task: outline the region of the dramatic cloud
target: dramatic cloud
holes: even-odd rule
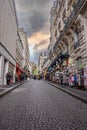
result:
[[[35,32],[37,33],[33,33],[31,37],[28,38],[28,40],[30,43],[31,44],[35,45],[41,43],[39,42],[45,40],[49,39],[49,36],[51,35],[47,34],[46,34],[42,32]]]
[[[48,45],[48,39],[44,40],[42,40],[39,44],[35,45],[34,49],[37,50],[39,50],[46,49]]]
[[[19,27],[23,27],[26,32],[27,32],[28,38],[30,49],[31,60],[37,63],[38,57],[41,52],[42,51],[46,50],[47,45],[48,47],[49,41],[49,24],[50,14],[51,4],[52,0],[15,0],[17,13],[19,23]]]

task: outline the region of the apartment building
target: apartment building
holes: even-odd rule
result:
[[[13,82],[15,81],[15,75],[16,61],[15,57],[16,53],[16,47],[17,31],[17,19],[16,15],[15,6],[14,0],[0,0],[0,85],[6,84],[6,73],[9,71],[11,73]]]
[[[58,66],[57,67],[58,69],[65,74],[70,75],[68,74],[75,75],[75,74],[77,75],[78,85],[87,87],[87,48],[87,9],[87,1],[85,0],[56,0],[51,10],[51,38],[50,45],[48,45],[52,48],[49,50],[52,50],[49,56],[50,60],[52,61],[50,65],[50,67]],[[83,81],[83,77],[85,77],[84,79]]]
[[[18,30],[20,37],[22,41],[23,47],[23,57],[22,66],[25,70],[29,70],[29,61],[30,57],[29,46],[28,42],[27,35],[23,28],[19,28]]]
[[[24,59],[23,55],[23,51],[24,47],[21,39],[18,31],[17,30],[17,34],[16,47],[16,75],[18,78],[18,80],[22,72],[24,72],[22,64],[23,64],[23,59]]]
[[[40,74],[42,74],[43,70],[43,66],[45,61],[47,58],[47,53],[43,52],[44,53],[41,53],[39,57],[38,68]]]

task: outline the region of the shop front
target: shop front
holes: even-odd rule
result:
[[[20,81],[20,76],[23,72],[24,74],[24,71],[17,62],[16,67],[16,77],[15,75],[16,81],[18,81],[16,80]]]
[[[87,66],[85,66],[84,69],[84,88],[87,89]]]
[[[50,74],[50,80],[53,82],[59,83],[60,84],[64,84],[62,83],[67,84],[68,84],[68,78],[67,77],[69,77],[69,69],[68,68],[69,56],[66,52],[65,54],[60,53],[52,62],[50,66],[51,69]],[[65,80],[64,77],[66,77]],[[63,78],[64,80],[63,82]]]
[[[59,71],[60,72],[59,75],[59,83],[64,85],[68,85],[69,83],[68,78],[69,80],[69,71],[68,67],[69,61],[69,54],[67,53],[63,53],[65,54],[60,53],[58,57]]]
[[[77,59],[76,62],[77,69],[76,70],[77,80],[78,84],[78,88],[83,89],[84,89],[84,67],[82,63],[82,58],[81,57]]]
[[[10,63],[9,62],[8,72],[10,73],[11,77],[10,83],[11,82],[12,84],[15,80],[14,81],[14,76],[15,66]]]

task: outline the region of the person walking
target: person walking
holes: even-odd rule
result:
[[[9,85],[10,84],[11,76],[9,72],[6,74],[6,84]]]

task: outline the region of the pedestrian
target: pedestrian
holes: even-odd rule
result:
[[[36,76],[34,74],[34,80],[36,80]]]
[[[15,81],[17,84],[18,80],[18,75],[16,73],[15,77]]]
[[[23,80],[23,74],[21,73],[19,77],[19,81],[22,82]]]
[[[75,73],[74,78],[74,86],[77,87],[77,78]]]
[[[9,85],[10,84],[11,76],[9,72],[7,72],[6,77],[6,84]]]

